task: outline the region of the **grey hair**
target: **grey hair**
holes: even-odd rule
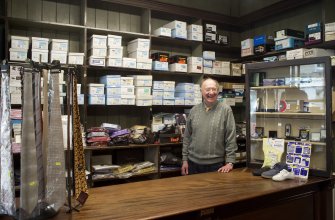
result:
[[[208,80],[211,80],[215,82],[217,90],[219,90],[219,82],[215,79],[208,77],[206,78],[204,78],[201,83],[200,86],[201,89],[203,84],[203,83]]]

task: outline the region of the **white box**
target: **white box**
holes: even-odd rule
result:
[[[202,64],[200,65],[195,65],[187,64],[187,66],[188,72],[193,73],[203,73],[203,68]]]
[[[164,81],[153,81],[153,89],[158,90],[163,90],[164,88]],[[174,89],[174,84],[173,87]]]
[[[89,65],[94,66],[105,66],[105,57],[90,56],[89,59]]]
[[[194,90],[194,84],[192,83],[178,83],[175,89],[176,92],[193,92]]]
[[[161,99],[155,99],[155,97],[152,101],[152,105],[163,105],[163,100]]]
[[[192,33],[188,32],[187,33],[187,40],[200,41],[202,42],[203,40],[203,34],[201,33],[196,33],[190,32]]]
[[[169,71],[176,72],[187,72],[187,64],[173,63],[174,64],[169,64]]]
[[[48,63],[48,50],[32,49],[31,52],[32,50],[32,55],[31,57],[32,61],[39,62]]]
[[[286,51],[286,59],[289,60],[298,59],[302,59],[304,58],[304,54],[305,50],[304,48],[302,48],[298,49],[290,50]]]
[[[204,26],[200,25],[191,24],[187,26],[187,31],[190,32],[203,34],[203,27]]]
[[[335,32],[335,22],[331,22],[333,23],[326,23],[325,26],[325,33],[328,32]]]
[[[325,35],[325,41],[331,41],[335,40],[335,32],[326,32]]]
[[[242,74],[242,64],[240,63],[231,63],[231,72],[232,76],[241,76]]]
[[[211,60],[205,60],[204,58],[203,63],[203,67],[208,67],[212,68],[213,66],[213,61]]]
[[[107,36],[108,38],[107,46],[110,47],[121,47],[122,45],[122,36],[114,35],[109,35]]]
[[[155,70],[168,71],[168,62],[153,61],[152,64],[152,69]]]
[[[215,51],[203,51],[203,59],[208,60],[215,60]]]
[[[9,49],[10,53],[10,60],[13,61],[25,61],[27,59],[27,55],[28,51],[27,49],[13,48],[11,48]]]
[[[89,83],[88,86],[88,94],[93,95],[103,95],[104,93],[104,84]]]
[[[29,48],[29,37],[17,36],[11,36],[11,48],[14,49],[24,49],[28,50]]]
[[[43,38],[33,37],[31,38],[32,40],[32,49],[48,50],[49,39],[47,38]]]
[[[254,47],[254,40],[250,38],[248,39],[244,39],[246,40],[241,41],[241,47],[242,51],[244,49],[253,49]]]
[[[136,99],[138,97],[146,97],[150,96],[152,100],[151,93],[151,87],[136,87],[135,90]]]
[[[223,75],[223,68],[221,67],[214,67],[212,70],[212,74],[219,75]]]
[[[107,56],[107,48],[92,48],[88,51],[90,52],[90,56],[105,57]]]
[[[93,34],[90,39],[90,48],[106,48],[107,46],[107,36],[103,35],[99,35]]]
[[[106,87],[106,94],[107,98],[109,96],[120,96],[121,98],[121,87]]]
[[[51,39],[51,50],[58,51],[62,51],[67,52],[68,50],[68,40],[64,39]]]
[[[20,94],[10,94],[10,103],[13,104],[22,104],[22,95]]]
[[[107,56],[106,60],[107,62],[107,66],[118,67],[122,67],[122,58],[108,58]]]
[[[150,40],[148,39],[139,38],[134,40],[133,40],[129,42],[128,41],[127,49],[128,53],[136,50],[145,50],[149,51],[150,49]]]
[[[195,105],[195,100],[193,99],[186,99],[184,100],[185,104],[186,105]]]
[[[153,100],[151,99],[136,99],[136,106],[152,106],[153,102]]]
[[[216,25],[212,24],[205,23],[207,24],[205,24],[206,32],[209,33],[216,33],[217,27],[216,29]]]
[[[166,105],[174,105],[175,104],[175,100],[173,99],[163,99],[163,103],[161,104]]]
[[[134,58],[129,58],[123,57],[122,60],[122,67],[127,68],[136,68],[136,59]]]
[[[153,34],[156,36],[158,36],[171,37],[171,29],[169,28],[163,27],[161,27],[159,28],[155,30],[154,30]]]
[[[134,85],[133,81],[134,81],[133,77],[121,77],[121,87],[125,86],[125,87],[129,86],[133,86]]]
[[[216,34],[214,33],[205,33],[205,40],[206,42],[210,42],[215,43],[216,39]]]
[[[187,33],[186,29],[176,28],[177,29],[172,29],[171,36],[173,38],[183,39],[187,39]]]
[[[126,86],[121,86],[121,97],[128,96],[132,96],[132,98],[135,94],[135,87],[133,86],[128,85]]]
[[[185,101],[183,97],[175,97],[175,105],[185,105]]]
[[[135,98],[121,98],[121,105],[135,105]]]
[[[123,47],[108,47],[107,54],[108,58],[122,58],[123,56]]]
[[[209,67],[203,67],[203,73],[206,74],[213,74],[213,68]]]
[[[53,62],[55,60],[59,60],[60,62],[60,64],[66,64],[67,62],[67,52],[61,51],[56,51],[52,50],[51,52],[50,50],[50,62]]]
[[[151,88],[152,84],[152,77],[153,79],[152,75],[133,75],[134,83],[135,86],[143,86],[147,87],[150,86]]]
[[[137,61],[136,65],[137,69],[141,69],[150,70],[152,69],[152,59],[148,59],[138,58]]]
[[[194,92],[176,92],[175,95],[175,97],[183,97],[185,99],[194,99]]]
[[[129,58],[142,59],[149,59],[149,50],[135,50],[133,51],[129,53],[128,52],[128,56]]]
[[[84,63],[84,53],[75,53],[71,52],[69,53],[68,54],[68,64],[83,65]]]
[[[121,105],[122,102],[120,101],[122,100],[121,97],[117,96],[108,96],[107,94],[106,101],[106,105]]]
[[[175,95],[174,91],[165,91],[164,89],[163,94],[163,99],[174,99]]]
[[[231,75],[230,66],[228,67],[222,67],[222,75],[227,75],[227,76]]]
[[[101,94],[99,95],[88,95],[88,104],[91,105],[105,105],[105,95],[101,95]]]
[[[188,57],[187,60],[187,64],[194,65],[201,65],[202,67],[203,63],[203,58],[201,57]]]
[[[163,81],[163,90],[166,91],[175,91],[175,81]]]
[[[152,93],[153,99],[163,99],[163,97],[164,91],[162,90],[153,90]]]
[[[304,58],[318,57],[325,56],[333,56],[335,55],[335,51],[330,49],[313,48],[311,49],[306,49],[304,52]]]
[[[187,23],[182,21],[175,20],[171,22],[168,22],[170,23],[164,25],[163,27],[169,28],[172,29],[181,28],[186,30]]]

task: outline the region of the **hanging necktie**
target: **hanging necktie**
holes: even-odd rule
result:
[[[34,114],[35,136],[36,153],[37,163],[37,167],[38,189],[38,201],[40,202],[44,202],[45,198],[45,179],[43,161],[42,135],[42,122],[41,101],[41,75],[39,71],[35,67],[33,70],[33,93],[34,99],[33,97],[34,105]]]
[[[87,198],[88,190],[85,171],[85,160],[83,144],[82,139],[82,134],[80,124],[80,119],[78,103],[77,92],[77,79],[75,75],[74,74],[73,81],[73,127],[74,161],[74,170],[75,192],[75,197],[78,201],[82,200],[81,204],[83,204]],[[82,197],[86,199],[82,199],[79,197]]]
[[[57,66],[51,68],[50,73],[49,98],[49,110],[50,108],[49,116],[48,139],[47,155],[46,180],[46,199],[47,203],[51,205],[53,209],[57,211],[64,205],[66,198],[66,189],[65,168],[64,147],[63,138],[63,134],[61,118],[61,111],[59,91],[59,76],[60,70]]]
[[[20,213],[21,219],[26,217],[24,216],[30,216],[35,207],[37,207],[38,199],[38,188],[37,167],[36,150],[35,137],[34,114],[33,109],[34,111],[33,103],[32,70],[31,68],[23,68],[23,77],[22,110],[22,137],[21,160],[21,180],[20,201],[21,211]]]
[[[15,215],[15,190],[14,185],[13,164],[12,149],[11,142],[10,119],[10,114],[11,106],[10,108],[9,86],[9,82],[8,65],[1,65],[1,111],[0,115],[1,121],[1,130],[0,134],[1,152],[0,151],[1,159],[0,167],[1,173],[0,208],[0,215]]]

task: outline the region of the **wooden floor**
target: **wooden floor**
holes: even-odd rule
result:
[[[211,207],[234,203],[288,190],[298,188],[303,185],[308,185],[315,184],[324,180],[320,178],[311,178],[306,182],[295,180],[288,180],[281,182],[275,182],[270,179],[265,179],[253,176],[246,168],[241,168],[229,173],[217,173],[217,172],[177,177],[145,181],[111,186],[92,188],[89,193],[89,198],[79,212],[72,212],[72,214],[68,214],[61,212],[53,219],[62,220],[70,220],[127,219],[154,219],[163,217],[176,215],[197,210],[205,210]]]

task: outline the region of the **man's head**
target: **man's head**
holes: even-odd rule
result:
[[[203,98],[204,101],[207,107],[211,107],[212,106],[216,103],[219,91],[219,85],[218,81],[215,80],[210,78],[206,78],[208,79],[204,79],[201,84],[201,90]]]

